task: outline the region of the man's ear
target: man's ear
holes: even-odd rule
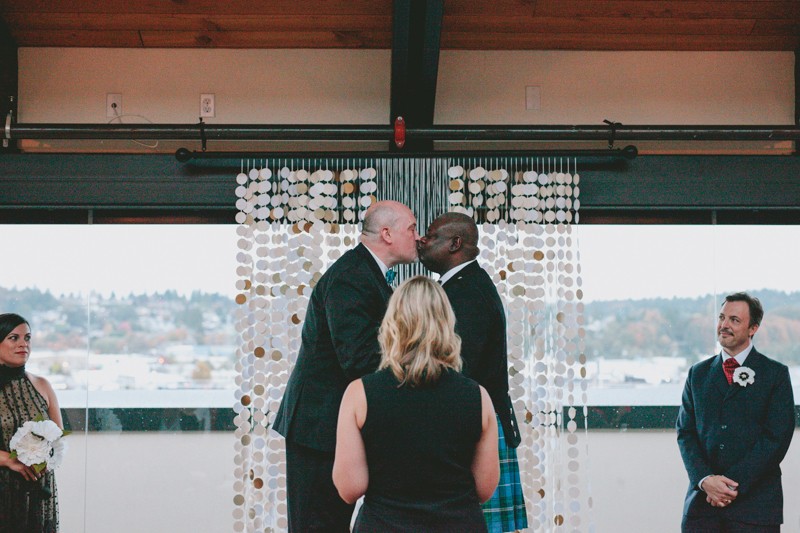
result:
[[[461,249],[462,247],[463,242],[461,237],[459,236],[454,236],[451,240],[449,248],[449,251],[452,253],[457,251]]]
[[[388,227],[384,227],[380,229],[380,234],[383,241],[388,244],[391,244],[392,241],[390,228]]]

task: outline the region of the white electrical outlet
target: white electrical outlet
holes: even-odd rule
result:
[[[200,117],[215,117],[215,101],[214,94],[200,94]]]
[[[122,94],[118,93],[107,93],[106,110],[106,116],[109,118],[120,116],[123,114],[122,109]]]

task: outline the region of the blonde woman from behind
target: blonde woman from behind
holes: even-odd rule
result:
[[[474,381],[461,375],[460,340],[454,331],[455,319],[446,295],[438,283],[418,275],[401,284],[391,298],[379,332],[382,359],[377,372],[352,382],[345,392],[339,413],[333,481],[343,500],[353,503],[364,494],[365,498],[354,525],[353,532],[485,532],[487,527],[479,504],[491,497],[499,478],[496,419],[492,403],[486,391]]]

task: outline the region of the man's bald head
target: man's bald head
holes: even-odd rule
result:
[[[469,216],[459,213],[447,213],[438,217],[431,223],[424,237],[419,240],[418,247],[419,258],[426,267],[436,273],[443,274],[454,267],[472,260],[478,256],[478,230],[476,224]]]
[[[479,238],[477,225],[472,218],[462,213],[450,212],[442,215],[436,219],[440,224],[440,229],[446,236],[453,237],[457,236],[461,237],[463,249],[471,261],[478,255],[478,242]]]
[[[402,215],[410,212],[409,208],[400,202],[392,201],[379,201],[368,208],[362,224],[362,234],[373,235],[378,235],[382,228],[393,227]]]
[[[416,241],[418,237],[416,229],[416,218],[410,209],[405,205],[397,201],[385,200],[374,204],[368,209],[362,222],[361,242],[380,258],[383,263],[390,268],[398,264],[410,263],[416,261]]]

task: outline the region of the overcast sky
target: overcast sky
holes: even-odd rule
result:
[[[4,225],[0,227],[0,287],[49,289],[53,294],[98,292],[104,294],[153,293],[173,289],[184,295],[196,290],[235,295],[236,241],[235,224],[225,225],[63,225]],[[693,297],[709,293],[768,288],[790,291],[800,290],[800,226],[613,226],[585,225],[578,228],[585,300],[630,299],[657,297]]]

